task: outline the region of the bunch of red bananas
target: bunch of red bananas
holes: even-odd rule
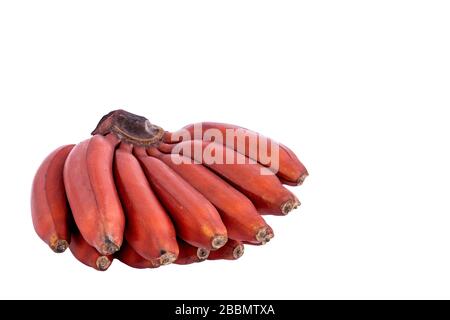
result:
[[[259,245],[267,243],[273,236],[273,231],[263,218],[262,214],[285,215],[300,204],[298,198],[281,184],[300,185],[309,174],[294,153],[284,146],[251,131],[227,124],[205,123],[192,125],[172,134],[153,124],[144,118],[119,109],[103,117],[90,138],[76,145],[66,145],[55,150],[43,161],[34,178],[31,203],[33,223],[38,236],[59,254],[68,248],[79,261],[98,270],[106,270],[115,258],[132,267],[139,268],[154,268],[172,263],[187,264],[207,260],[224,259],[235,260],[243,254],[244,244]],[[263,159],[262,148],[275,157]],[[205,159],[206,154],[215,160]],[[227,138],[218,139],[220,135]]]

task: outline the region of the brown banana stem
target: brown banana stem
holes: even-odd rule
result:
[[[102,118],[93,132],[92,135],[98,134],[105,135],[109,133],[114,133],[115,136],[121,140],[139,146],[151,146],[157,144],[163,138],[164,130],[160,127],[151,123],[149,120],[144,117],[133,114],[124,110],[119,109],[109,113]]]

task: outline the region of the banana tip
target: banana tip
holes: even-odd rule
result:
[[[260,229],[259,229],[256,235],[256,240],[263,245],[270,241],[274,236],[274,235],[270,227],[266,226]]]
[[[297,209],[301,204],[301,203],[297,198],[296,201],[295,201],[293,209]]]
[[[211,243],[212,248],[215,250],[220,248],[225,245],[228,240],[229,239],[225,236],[221,235],[214,237]]]
[[[50,246],[53,251],[57,253],[62,253],[67,249],[69,245],[67,241],[65,240],[58,240],[51,244]]]
[[[176,255],[172,253],[166,253],[160,256],[159,261],[160,265],[167,265],[172,263],[177,259],[177,255]]]
[[[241,244],[239,244],[239,245],[235,247],[233,251],[233,255],[234,259],[239,259],[244,253],[244,246]]]
[[[100,249],[101,249],[100,252],[101,253],[104,255],[111,255],[118,251],[119,251],[120,247],[111,240],[108,238],[107,238],[102,245]]]
[[[210,251],[208,249],[202,248],[198,248],[197,252],[197,256],[200,261],[203,261],[207,259],[209,255]]]
[[[307,172],[303,174],[302,174],[297,181],[297,185],[299,186],[302,185],[306,178],[309,176],[308,172]]]
[[[100,256],[96,261],[96,265],[99,271],[106,271],[109,267],[111,265],[111,261],[105,256]]]
[[[282,204],[281,208],[281,212],[285,215],[286,215],[290,212],[295,209],[302,204],[300,202],[298,199],[293,200],[291,199]]]

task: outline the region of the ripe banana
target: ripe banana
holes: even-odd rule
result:
[[[113,158],[118,139],[110,133],[108,136],[95,135],[91,138],[80,143],[72,149],[66,161],[64,169],[64,182],[71,209],[76,223],[83,237],[89,244],[97,249],[102,255],[109,255],[119,250],[122,243],[125,221],[122,208],[114,182],[112,170]]]
[[[187,242],[194,246],[210,249],[217,249],[223,246],[227,240],[227,231],[221,219],[219,214],[212,204],[202,195],[169,167],[160,160],[156,158],[148,156],[145,149],[141,147],[134,147],[135,154],[138,158],[153,189],[172,218],[174,222],[178,236]]]
[[[36,232],[41,239],[48,244],[54,252],[61,253],[65,251],[69,245],[70,241],[70,234],[69,225],[70,211],[67,202],[63,179],[63,172],[64,164],[69,153],[73,149],[74,145],[67,145],[58,148],[48,155],[39,168],[34,178],[31,197],[31,207],[33,224]]]
[[[148,260],[139,255],[126,241],[122,245],[120,251],[116,252],[115,257],[123,263],[131,267],[140,269],[151,268],[157,268],[161,265],[159,260]]]
[[[113,258],[109,255],[102,255],[94,248],[87,243],[79,232],[78,230],[73,230],[71,242],[69,247],[71,251],[75,258],[84,264],[93,268],[100,271],[106,271],[112,263]]]
[[[114,170],[114,174],[120,198],[124,209],[127,222],[125,230],[125,237],[128,243],[139,255],[148,260],[157,260],[163,265],[171,263],[176,259],[178,252],[175,229],[169,217],[161,205],[151,189],[146,177],[138,161],[132,153],[133,145],[122,142],[115,153]]]
[[[205,261],[208,257],[212,251],[204,248],[199,248],[191,245],[180,239],[178,239],[179,255],[176,261],[174,262],[175,264],[184,265]]]
[[[210,140],[211,136],[205,135],[206,131],[213,135],[219,134],[222,138],[222,144],[234,149],[234,150],[242,153],[263,165],[269,167],[274,164],[262,158],[266,155],[261,149],[267,145],[267,156],[275,155],[273,147],[278,150],[278,170],[277,175],[283,182],[289,185],[301,185],[308,175],[306,168],[292,151],[287,147],[261,135],[253,131],[234,125],[222,123],[208,122],[201,123],[191,124],[176,132],[165,132],[164,138],[164,142],[169,143],[177,143],[187,138],[189,140]],[[197,129],[199,136],[195,135]],[[185,136],[186,132],[190,135]],[[239,144],[242,143],[242,149]]]
[[[279,179],[268,169],[246,158],[239,160],[244,155],[239,156],[235,151],[217,143],[198,140],[191,140],[172,145],[160,143],[159,150],[165,153],[174,153],[178,152],[205,165],[234,186],[248,197],[253,203],[261,214],[285,215],[297,207],[300,203],[296,197],[280,183]]]
[[[178,154],[166,154],[162,153],[155,147],[147,148],[147,153],[151,156],[156,157],[162,161],[196,189],[216,207],[227,229],[229,238],[257,243],[267,243],[273,236],[272,230],[258,213],[255,207],[247,197],[224,181],[210,170],[200,164],[191,162],[191,159]]]
[[[299,185],[309,173],[291,150],[254,132],[232,125],[217,123],[202,123],[199,131],[196,124],[174,133],[167,132],[144,117],[121,110],[115,110],[103,117],[89,139],[78,144],[60,147],[47,156],[36,173],[32,187],[31,204],[33,224],[38,235],[54,252],[62,252],[69,247],[76,259],[97,270],[106,270],[115,257],[133,268],[156,268],[169,263],[189,264],[206,260],[234,260],[243,255],[245,245],[263,245],[273,237],[273,231],[260,214],[285,215],[300,204],[298,198],[281,184]],[[181,140],[177,135],[184,134]]]
[[[214,251],[211,252],[208,258],[208,260],[235,260],[240,258],[244,253],[244,245],[239,241],[235,241],[237,240],[230,239],[225,246],[224,246],[218,250]]]

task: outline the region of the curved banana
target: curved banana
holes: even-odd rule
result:
[[[147,153],[151,156],[157,157],[178,174],[186,181],[196,189],[216,207],[227,229],[228,236],[234,239],[258,243],[267,243],[273,236],[273,232],[248,198],[227,183],[211,171],[199,164],[194,162],[190,159],[178,154],[163,154],[156,148],[147,148]]]
[[[33,181],[31,197],[31,207],[33,224],[36,232],[43,241],[47,243],[54,252],[61,253],[65,251],[69,245],[70,241],[69,219],[70,215],[63,179],[63,172],[64,164],[69,153],[73,149],[74,145],[67,145],[58,148],[48,155],[38,169]]]
[[[163,265],[171,263],[176,259],[178,252],[175,229],[168,215],[155,196],[139,163],[132,153],[132,145],[122,142],[116,151],[114,165],[114,174],[120,198],[124,209],[127,222],[125,232],[125,237],[128,243],[139,255],[148,260],[158,260]]]
[[[159,159],[147,155],[145,148],[139,148],[135,147],[134,150],[154,191],[158,196],[160,200],[169,213],[173,220],[179,237],[194,246],[209,249],[217,249],[223,246],[227,240],[227,231],[215,207],[201,194]]]
[[[253,131],[232,124],[209,122],[202,122],[188,125],[176,132],[165,132],[164,141],[168,143],[177,143],[183,141],[183,137],[187,132],[190,136],[189,140],[193,140],[197,139],[204,140],[209,140],[208,131],[212,134],[219,133],[222,137],[222,144],[235,150],[257,161],[264,166],[270,167],[274,164],[262,158],[265,156],[277,155],[273,148],[278,149],[278,158],[277,175],[285,184],[292,185],[301,185],[308,175],[308,171],[293,152],[285,146],[261,135]],[[261,150],[263,146],[267,148],[267,155]],[[199,135],[197,138],[196,133]]]
[[[122,243],[125,224],[125,218],[115,185],[112,170],[114,151],[118,141],[111,133],[107,136],[97,135],[76,145],[70,153],[64,167],[64,182],[68,198],[76,224],[85,240],[103,255],[109,255],[119,250]]]
[[[217,143],[198,140],[191,140],[172,145],[164,144],[159,144],[159,150],[165,153],[174,153],[178,152],[199,162],[206,166],[247,196],[253,203],[261,214],[265,214],[286,215],[300,204],[299,200],[288,190],[283,186],[277,177],[271,171],[257,163],[250,161],[250,159],[242,155],[240,160],[238,153],[231,149]]]

